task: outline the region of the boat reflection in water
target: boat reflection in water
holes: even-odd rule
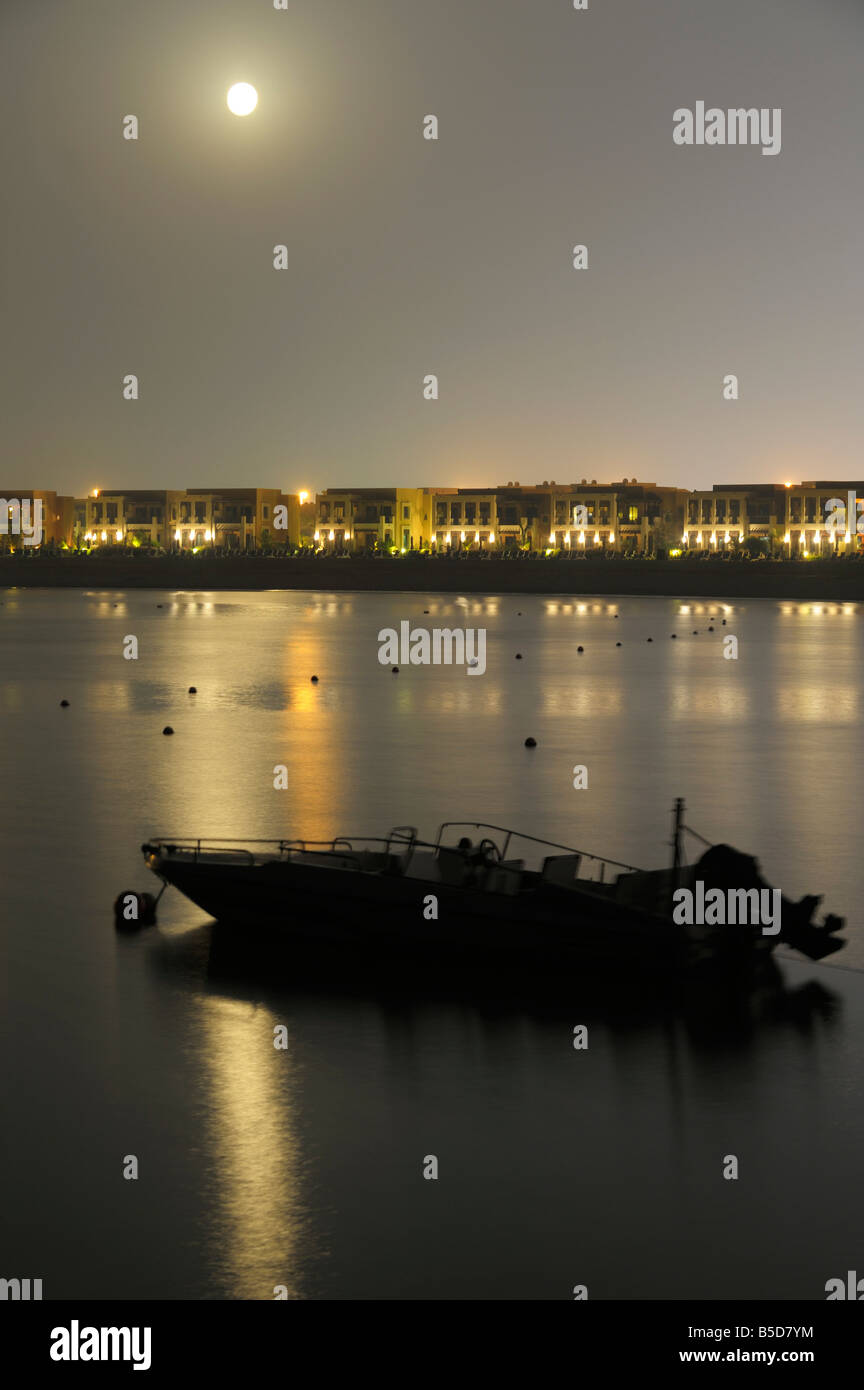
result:
[[[599,1297],[635,1297],[644,1250],[652,1254],[652,1297],[731,1296],[743,1285],[740,1252],[746,1235],[768,1256],[783,1236],[776,1226],[807,1172],[818,1171],[831,1146],[819,1119],[826,1075],[844,1048],[844,997],[824,985],[832,971],[771,958],[755,975],[650,977],[526,972],[517,969],[346,959],[343,953],[301,946],[270,930],[244,931],[213,922],[176,933],[161,929],[137,938],[162,984],[190,992],[190,1015],[202,1021],[185,1066],[199,1075],[200,1145],[209,1198],[198,1238],[208,1270],[208,1296],[272,1299],[278,1285],[298,1298],[566,1298],[574,1259]],[[809,1271],[828,1261],[826,1222],[798,1220],[796,1258],[744,1270],[747,1296],[815,1296]],[[713,1231],[719,1158],[739,1144],[756,1154],[762,1141],[788,1154],[783,1169],[745,1184],[725,1235]],[[431,1153],[442,1162],[441,1196],[422,1180],[422,1159]],[[705,1239],[713,1249],[707,1265],[692,1248]],[[275,1030],[286,1030],[287,1047],[274,1048]]]

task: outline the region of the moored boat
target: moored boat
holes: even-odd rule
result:
[[[812,920],[820,898],[808,896],[795,903],[764,883],[755,859],[726,845],[709,845],[693,865],[682,862],[683,802],[675,806],[672,867],[649,871],[495,826],[450,822],[442,824],[434,841],[423,841],[414,827],[397,827],[385,837],[340,837],[324,842],[293,840],[243,842],[161,837],[141,846],[149,869],[220,922],[278,932],[289,942],[393,961],[407,954],[446,959],[564,967],[683,971],[701,967],[740,968],[760,963],[780,941],[817,960],[843,947],[842,919],[829,914],[820,925]],[[710,895],[750,901],[770,893],[778,905],[775,927],[761,928],[750,921],[689,920],[676,908],[684,889],[704,903]]]

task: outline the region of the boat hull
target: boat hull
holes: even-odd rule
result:
[[[246,930],[264,930],[301,945],[337,949],[389,961],[408,955],[558,966],[607,967],[661,972],[723,962],[734,968],[765,958],[772,943],[750,931],[714,933],[683,928],[662,917],[618,904],[608,890],[578,890],[540,882],[516,893],[493,893],[414,878],[313,867],[282,860],[265,863],[214,863],[198,858],[164,855],[149,863],[152,870],[218,921]]]

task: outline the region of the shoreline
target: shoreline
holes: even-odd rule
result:
[[[318,590],[356,592],[416,592],[736,598],[842,601],[864,600],[864,564],[857,560],[750,562],[654,560],[560,560],[552,558],[507,561],[398,558],[214,557],[97,558],[35,557],[0,559],[0,588],[64,588],[226,590]]]

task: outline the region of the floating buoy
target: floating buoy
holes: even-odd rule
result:
[[[175,730],[170,726],[165,726],[163,729],[163,735],[173,735]]]
[[[515,659],[519,660],[523,659],[521,653],[516,653],[515,655]]]
[[[423,610],[424,614],[424,615],[428,615],[430,612],[430,610]]]
[[[65,699],[60,701],[60,708],[65,708],[69,707],[69,701]]]
[[[616,621],[619,617],[619,614],[617,613],[616,612],[613,616]]]
[[[196,694],[197,692],[197,688],[191,685],[188,689],[188,693],[191,694]]]
[[[651,637],[646,638],[647,642],[653,642],[653,638]]]
[[[671,639],[671,640],[675,640],[677,638],[677,634],[674,633],[670,635]]]
[[[578,647],[577,645],[577,653],[582,653],[585,651],[584,650],[583,646],[579,645]]]
[[[713,626],[709,626],[708,629],[709,632],[713,632],[714,631],[714,627]]]
[[[160,609],[164,606],[161,604],[157,604],[156,607]]]
[[[620,648],[622,645],[623,644],[619,641],[615,643],[616,647],[616,648]]]
[[[726,625],[726,619],[723,619],[722,621],[722,625]]]
[[[537,747],[535,738],[529,736],[525,741],[525,747]]]
[[[318,683],[319,677],[318,679],[317,675],[313,675],[311,678],[311,682],[314,683]]]
[[[150,893],[141,893],[131,890],[119,894],[114,903],[114,914],[116,927],[123,929],[133,929],[140,926],[154,924],[156,920],[156,898]]]
[[[398,674],[399,672],[399,666],[395,666],[391,668],[393,674]]]
[[[693,630],[692,636],[693,635],[698,635],[698,630]]]

